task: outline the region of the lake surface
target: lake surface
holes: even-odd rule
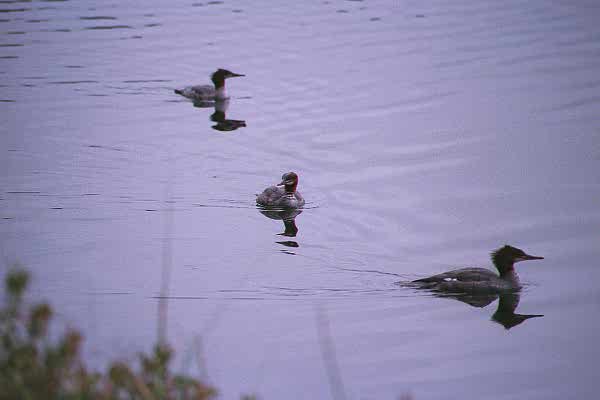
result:
[[[100,369],[111,358],[135,359],[135,352],[149,349],[157,339],[160,303],[165,306],[166,336],[177,351],[176,369],[202,377],[218,387],[223,400],[254,392],[264,399],[394,399],[409,393],[414,398],[558,399],[595,397],[600,328],[600,23],[600,5],[597,1],[555,2],[531,1],[307,1],[301,2],[191,1],[1,1],[0,7],[0,273],[18,261],[34,272],[34,298],[49,299],[59,312],[58,325],[79,327],[86,336],[86,359]],[[463,266],[489,266],[489,252],[508,242],[546,260],[517,264],[524,287],[518,308],[493,302],[484,307],[405,288],[395,283]],[[295,218],[296,236],[279,220],[264,217],[254,206],[254,194],[273,184],[287,171],[297,171],[307,208]],[[224,115],[196,106],[173,93],[174,87],[208,82],[210,73],[220,67],[247,75],[227,81],[231,99]],[[515,314],[544,316],[521,320]]]

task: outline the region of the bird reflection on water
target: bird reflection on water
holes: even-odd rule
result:
[[[302,213],[303,209],[282,209],[263,207],[259,207],[259,212],[268,218],[276,220],[282,220],[284,225],[284,232],[277,234],[281,236],[292,237],[296,237],[299,230],[295,222],[295,218]],[[277,241],[276,243],[292,248],[296,248],[300,246],[295,240],[287,240],[285,241]],[[295,254],[290,252],[289,252],[291,254]]]
[[[216,101],[206,101],[198,100],[193,102],[194,107],[201,108],[214,108],[214,112],[210,115],[210,120],[217,123],[210,128],[223,132],[233,131],[246,126],[246,120],[239,120],[227,119],[226,115],[229,105],[229,99]]]
[[[467,304],[473,307],[482,308],[486,307],[497,299],[499,299],[497,309],[491,317],[491,320],[501,325],[507,330],[512,328],[531,318],[542,317],[545,315],[539,314],[517,314],[515,311],[520,301],[520,293],[489,294],[464,294],[434,293],[435,297],[451,298]]]

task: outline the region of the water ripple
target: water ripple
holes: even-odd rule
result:
[[[104,30],[123,29],[133,29],[133,27],[129,25],[103,25],[99,26],[91,26],[83,28],[86,30]]]

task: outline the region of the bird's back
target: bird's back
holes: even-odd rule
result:
[[[267,188],[259,195],[258,195],[256,200],[257,204],[265,206],[275,205],[274,202],[278,199],[285,195],[285,191],[277,186],[272,186]]]
[[[193,86],[189,86],[182,89],[176,89],[174,92],[188,98],[196,100],[201,100],[214,99],[216,94],[215,88],[209,85],[197,85]]]
[[[485,268],[461,268],[417,280],[413,282],[431,283],[440,282],[444,282],[450,280],[456,280],[464,282],[477,281],[489,281],[498,278],[497,274]]]
[[[264,190],[261,194],[257,196],[256,203],[262,206],[279,207],[294,208],[303,206],[305,202],[299,192],[287,193],[283,188],[276,186],[271,186]]]
[[[495,273],[485,268],[463,268],[454,270],[413,281],[413,283],[422,288],[445,292],[456,293],[494,293],[508,291],[518,290],[519,287],[513,285]]]

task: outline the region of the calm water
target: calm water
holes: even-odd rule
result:
[[[409,392],[417,399],[462,398],[517,399],[593,398],[596,387],[600,306],[599,230],[600,216],[600,6],[599,2],[361,1],[255,1],[189,2],[1,1],[0,12],[0,258],[2,271],[17,260],[34,271],[34,297],[49,299],[59,311],[59,325],[80,327],[86,335],[86,357],[97,367],[117,356],[133,359],[136,351],[148,349],[156,339],[160,291],[167,296],[167,336],[178,352],[177,369],[200,375],[218,387],[224,400],[253,392],[265,399],[392,399]],[[489,265],[488,253],[506,242],[547,259],[518,265],[524,289],[516,313],[544,315],[521,322],[506,303],[475,307],[460,301],[415,292],[394,283],[457,267]],[[309,207],[296,218],[297,236],[277,235],[291,230],[280,220],[267,218],[254,207],[254,195],[293,169]],[[208,82],[208,75],[220,66],[247,75],[227,82],[232,99],[225,114],[194,106],[171,91],[184,84]]]

